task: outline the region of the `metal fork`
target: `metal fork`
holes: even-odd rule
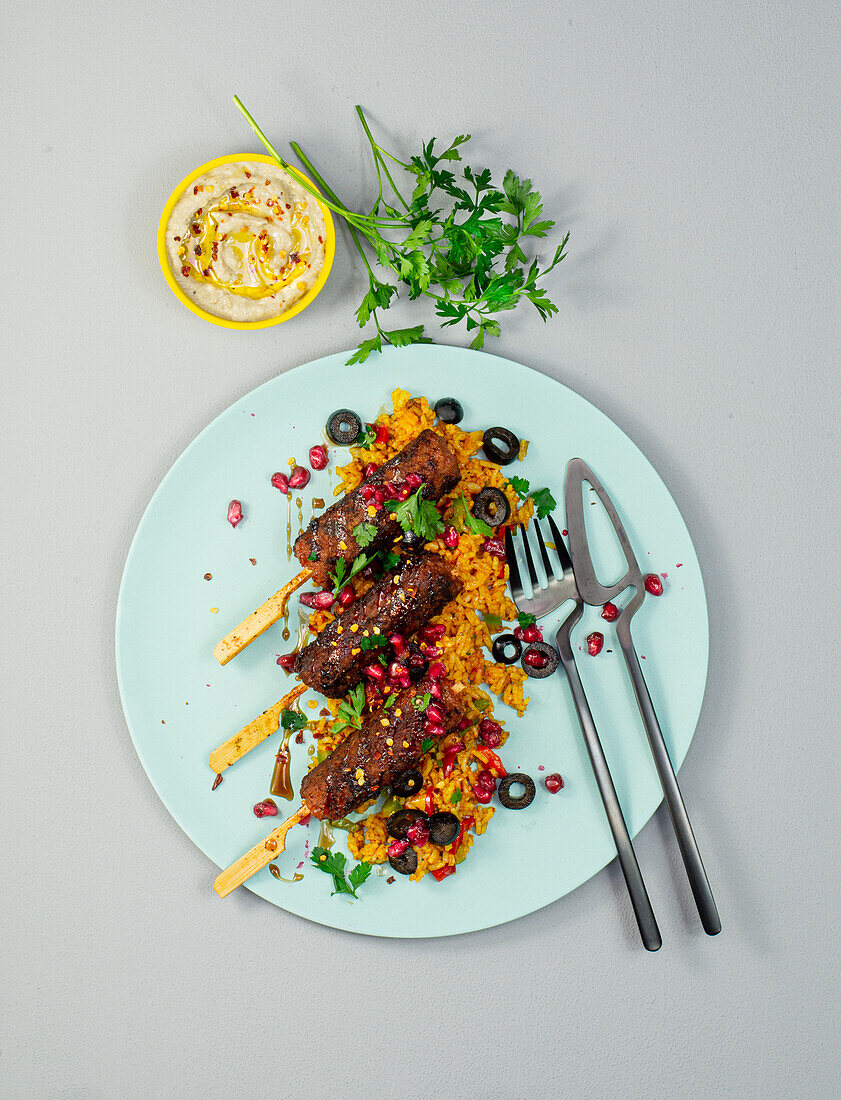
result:
[[[650,951],[659,950],[662,941],[611,775],[577,668],[570,640],[571,632],[582,616],[584,606],[565,544],[550,515],[548,522],[562,571],[562,577],[558,578],[551,563],[538,521],[532,522],[548,584],[545,589],[540,588],[525,528],[520,526],[523,550],[533,594],[528,598],[521,582],[514,541],[509,529],[505,533],[505,546],[511,592],[518,610],[542,618],[572,599],[573,607],[559,626],[556,636],[556,646],[567,677],[587,750],[614,840],[620,864],[645,948]]]

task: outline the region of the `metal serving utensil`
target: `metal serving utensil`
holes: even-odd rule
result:
[[[621,611],[616,621],[617,637],[624,656],[685,867],[704,931],[710,936],[721,932],[720,919],[674,769],[631,636],[631,619],[644,601],[645,594],[643,577],[626,532],[613,504],[601,483],[582,459],[574,458],[568,463],[565,490],[566,519],[572,556],[581,596],[589,605],[600,606],[613,600],[628,587],[634,587],[634,596]],[[588,482],[599,498],[612,523],[628,565],[627,573],[612,586],[603,586],[597,578],[588,543],[584,517],[583,486]]]
[[[512,596],[518,609],[539,619],[570,601],[574,601],[571,609],[557,631],[556,644],[570,687],[585,743],[616,847],[618,857],[632,903],[644,946],[650,951],[657,951],[662,943],[660,934],[589,705],[576,665],[570,641],[571,631],[583,614],[583,601],[577,586],[572,564],[562,538],[550,516],[548,520],[562,572],[562,577],[556,577],[547,552],[540,526],[536,519],[532,522],[548,584],[545,589],[540,588],[525,528],[520,528],[525,559],[534,595],[527,597],[521,582],[514,541],[509,529],[505,533],[505,546]]]

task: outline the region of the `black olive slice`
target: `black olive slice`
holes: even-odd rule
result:
[[[442,811],[432,814],[428,820],[430,842],[438,846],[446,846],[456,839],[460,829],[459,819],[451,812]]]
[[[457,424],[463,419],[464,413],[462,405],[454,398],[442,398],[437,401],[433,407],[433,411],[440,421],[444,423]]]
[[[426,815],[420,810],[403,808],[391,814],[386,821],[387,831],[391,837],[401,840],[406,839],[408,829],[417,822],[426,819]]]
[[[523,809],[530,805],[535,796],[535,784],[531,777],[523,773],[510,773],[500,781],[497,793],[500,803],[505,807],[511,809]],[[515,785],[520,785],[525,788],[521,796],[511,796],[510,788]]]
[[[398,873],[404,875],[410,875],[416,870],[418,861],[416,851],[410,846],[398,856],[389,855],[388,860],[391,867]]]
[[[410,769],[398,775],[392,784],[392,789],[393,793],[400,797],[407,797],[416,793],[421,787],[423,783],[423,777],[418,771]]]
[[[508,665],[516,663],[520,658],[522,651],[522,642],[512,634],[504,634],[496,637],[493,642],[492,647],[492,655],[495,662]],[[514,650],[513,655],[509,655],[508,651],[513,647]]]
[[[329,417],[326,427],[326,431],[329,438],[335,444],[344,446],[352,444],[356,441],[363,427],[360,417],[354,412],[348,409],[339,409]]]
[[[488,460],[502,466],[509,464],[519,457],[520,441],[512,431],[500,426],[486,429],[483,436],[483,449]]]
[[[509,503],[504,493],[499,489],[492,487],[485,487],[474,498],[472,512],[475,518],[483,521],[492,527],[502,526],[509,519],[511,512]]]
[[[536,642],[529,645],[523,652],[521,659],[522,668],[531,678],[544,678],[553,674],[557,669],[559,662],[559,656],[556,650],[546,642]],[[541,667],[530,664],[527,658],[530,653],[540,653],[546,658],[546,663]]]

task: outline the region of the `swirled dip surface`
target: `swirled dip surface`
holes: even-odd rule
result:
[[[324,264],[325,224],[317,201],[280,168],[260,162],[239,161],[218,166],[195,180],[174,206],[166,231],[167,256],[178,284],[199,307],[217,316],[234,321],[256,321],[280,316],[313,287]]]

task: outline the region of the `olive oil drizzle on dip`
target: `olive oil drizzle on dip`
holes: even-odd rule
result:
[[[283,313],[313,286],[324,263],[325,225],[317,202],[279,168],[259,163],[236,162],[216,167],[194,182],[174,207],[167,229],[167,249],[172,269],[179,284],[201,307],[218,316],[244,321],[264,319]]]

